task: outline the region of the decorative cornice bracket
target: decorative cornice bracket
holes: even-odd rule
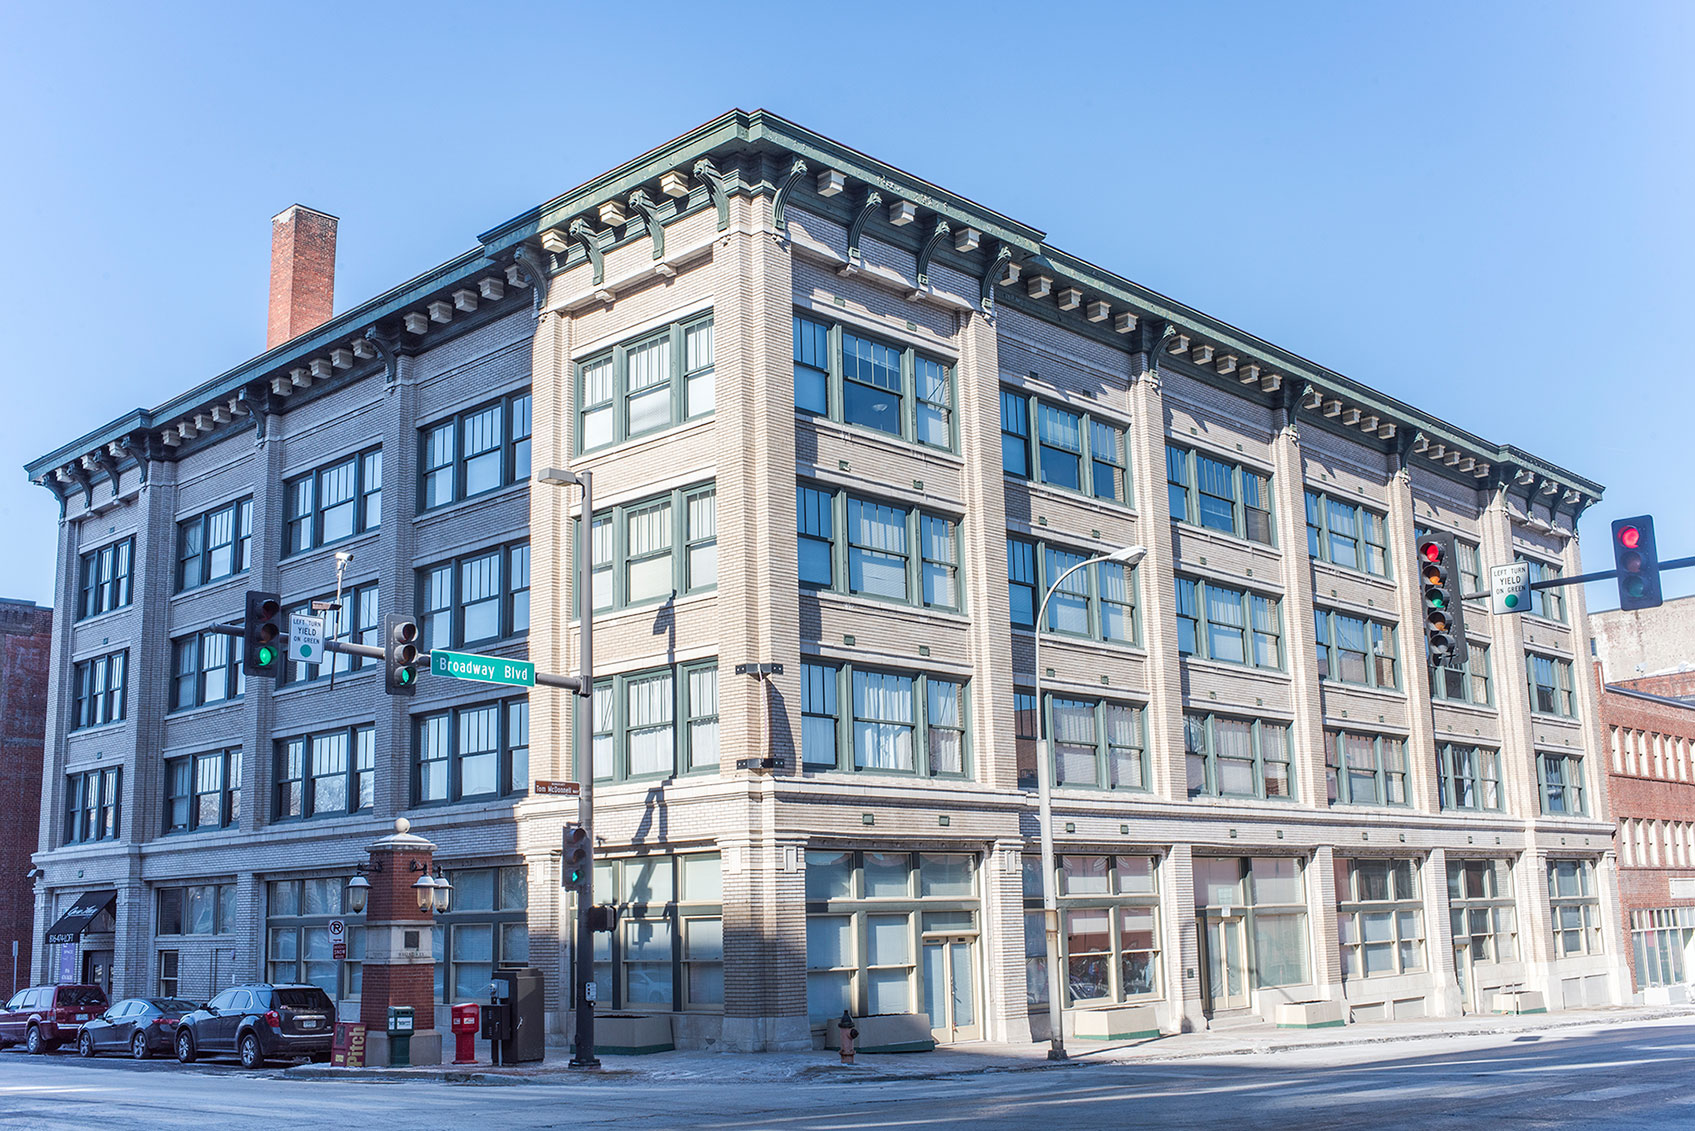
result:
[[[694,176],[707,184],[709,193],[717,208],[718,217],[717,230],[724,231],[729,227],[729,204],[726,175],[718,171],[715,165],[708,158],[700,158],[693,167]]]
[[[527,281],[532,293],[532,305],[535,316],[539,317],[545,303],[549,275],[536,248],[527,243],[520,243],[514,251],[513,265]]]
[[[863,263],[860,247],[861,238],[872,213],[881,206],[883,199],[882,194],[874,189],[868,189],[858,212],[848,228],[847,253],[850,267],[857,268]]]
[[[579,242],[592,265],[592,284],[599,287],[604,281],[605,271],[604,256],[599,243],[598,235],[583,218],[579,217],[570,222],[567,231],[568,235]]]
[[[398,379],[398,341],[395,336],[382,330],[378,325],[374,324],[364,332],[364,338],[369,341],[377,353],[384,370],[385,387],[391,386]]]
[[[938,216],[930,236],[919,252],[916,262],[916,276],[918,288],[923,288],[929,284],[928,271],[935,250],[952,229],[946,219]]]
[[[629,204],[641,213],[653,245],[652,258],[657,261],[663,258],[665,246],[665,233],[659,218],[659,205],[649,199],[644,190],[638,188],[628,198]]]
[[[779,237],[787,238],[786,209],[788,196],[795,184],[804,176],[808,169],[807,162],[797,158],[779,185],[773,198],[772,213],[773,225]]]
[[[997,245],[997,249],[980,280],[979,296],[981,309],[985,316],[992,318],[994,314],[994,290],[1005,268],[1011,263],[1013,256],[1012,250],[1003,243]]]

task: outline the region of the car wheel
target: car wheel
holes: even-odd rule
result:
[[[91,1058],[95,1056],[95,1043],[91,1034],[84,1032],[78,1037],[77,1051],[83,1058]]]
[[[47,1052],[47,1046],[40,1034],[39,1027],[31,1026],[27,1032],[25,1046],[27,1052],[32,1055],[39,1055]]]
[[[134,1059],[141,1060],[148,1059],[151,1053],[145,1034],[138,1033],[133,1036],[131,1044],[131,1053]]]
[[[178,1034],[176,1041],[176,1055],[179,1062],[185,1064],[195,1063],[196,1054],[191,1034],[185,1031]]]
[[[257,1035],[250,1032],[241,1038],[239,1046],[240,1061],[243,1067],[250,1070],[262,1069],[266,1063]]]

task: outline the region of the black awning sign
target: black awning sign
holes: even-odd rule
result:
[[[51,927],[44,938],[47,945],[74,943],[86,929],[92,920],[115,903],[117,892],[113,890],[101,890],[84,893]]]

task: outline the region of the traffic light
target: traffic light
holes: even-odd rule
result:
[[[242,670],[246,675],[274,678],[281,674],[283,651],[277,638],[281,635],[281,612],[280,599],[278,594],[247,590],[243,630]]]
[[[1417,560],[1425,638],[1429,663],[1448,668],[1459,668],[1467,659],[1467,650],[1454,536],[1447,533],[1425,533],[1417,539]]]
[[[1652,516],[1642,515],[1612,522],[1612,538],[1621,611],[1658,607],[1663,603],[1660,570]]]
[[[591,894],[590,851],[588,830],[578,823],[568,823],[563,829],[562,886],[585,900]]]
[[[417,646],[418,628],[416,622],[403,614],[385,614],[383,632],[385,660],[385,692],[391,695],[410,696],[414,695],[418,670],[419,650]]]

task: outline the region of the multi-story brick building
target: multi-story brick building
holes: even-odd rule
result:
[[[1524,618],[1471,621],[1471,667],[1431,679],[1411,571],[1416,527],[1459,534],[1467,571],[1523,556],[1542,572],[1579,571],[1574,524],[1600,487],[1517,448],[1488,441],[1046,244],[1042,232],[774,116],[732,112],[490,231],[465,255],[321,324],[154,410],[124,418],[29,465],[65,501],[58,560],[67,616],[57,628],[40,922],[91,889],[114,892],[119,984],[202,994],[235,976],[306,977],[356,998],[358,959],[336,969],[323,930],[364,847],[399,813],[438,846],[456,901],[437,927],[438,1001],[480,995],[492,963],[523,958],[544,968],[562,1022],[570,957],[555,853],[576,802],[527,792],[531,780],[571,778],[572,697],[425,677],[416,698],[384,698],[372,669],[246,688],[216,624],[239,614],[244,589],[280,590],[291,606],[334,590],[333,548],[353,552],[342,601],[354,630],[368,633],[381,609],[417,611],[429,643],[528,658],[570,675],[576,651],[573,551],[587,547],[594,577],[597,892],[624,912],[595,959],[603,1007],[670,1014],[679,1043],[803,1048],[840,1012],[926,1012],[939,1040],[1023,1039],[1047,1032],[1034,796],[1037,716],[1052,736],[1066,1011],[1145,1006],[1168,1032],[1328,1000],[1360,1019],[1489,1008],[1500,987],[1542,994],[1554,1007],[1619,998],[1614,859],[1598,776],[1593,686],[1572,672],[1587,648],[1581,592],[1545,598]],[[142,658],[99,723],[77,707],[76,673],[126,654]],[[1048,606],[1038,702],[1032,635],[1043,592],[1072,563],[1138,542],[1141,564],[1080,570]],[[530,483],[532,465],[593,470],[598,507],[584,533],[575,491]],[[123,596],[83,581],[105,553],[127,554]]]
[[[1599,612],[1591,615],[1600,716],[1608,751],[1607,786],[1618,836],[1620,920],[1636,993],[1653,1002],[1686,1001],[1695,975],[1695,597],[1685,597],[1651,610]]]
[[[27,800],[40,796],[53,612],[26,601],[0,598],[0,798],[8,799],[7,817],[0,825],[0,974],[11,986],[27,985],[32,967],[34,902],[32,855],[37,848],[38,831],[37,814]]]

